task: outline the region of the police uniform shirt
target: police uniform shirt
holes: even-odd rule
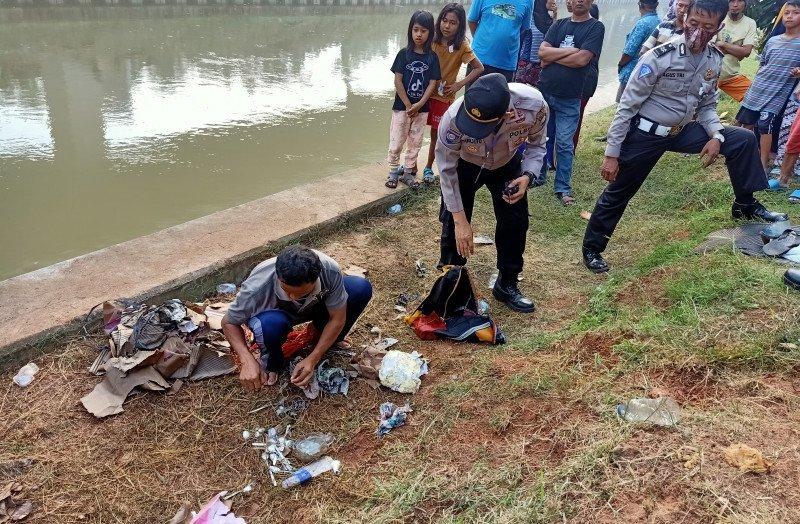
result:
[[[689,52],[684,35],[677,35],[666,43],[656,47],[643,55],[633,72],[618,105],[617,111],[609,129],[605,156],[619,158],[621,146],[630,128],[631,122],[636,115],[659,125],[669,127],[682,126],[695,119],[702,125],[710,137],[724,128],[716,112],[717,98],[717,83],[720,73],[723,55],[717,48],[709,44],[702,52],[695,55]]]
[[[509,110],[514,110],[515,116],[510,119],[507,115],[498,131],[482,139],[474,139],[462,133],[455,125],[456,114],[463,103],[463,96],[456,100],[444,114],[439,125],[435,157],[440,171],[440,181],[443,200],[447,210],[453,213],[463,211],[456,168],[459,158],[489,170],[500,168],[509,162],[522,144],[526,144],[522,162],[522,171],[536,173],[540,171],[545,153],[546,135],[546,124],[548,116],[548,107],[538,89],[519,83],[510,83],[509,88],[511,96]]]

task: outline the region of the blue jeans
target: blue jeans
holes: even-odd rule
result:
[[[554,193],[572,194],[571,182],[574,153],[573,137],[577,129],[580,116],[580,98],[563,98],[547,94],[543,94],[550,110],[550,120],[555,127],[555,142],[556,170],[554,189]]]
[[[253,332],[255,340],[260,349],[264,368],[268,371],[280,372],[285,364],[281,347],[293,326],[310,320],[321,333],[329,319],[329,314],[323,302],[316,307],[311,309],[305,317],[297,320],[281,309],[269,309],[255,315],[248,321],[248,325]],[[372,296],[372,287],[369,281],[360,277],[344,275],[343,280],[344,287],[348,295],[346,307],[346,321],[336,341],[341,341],[348,333],[369,302]]]

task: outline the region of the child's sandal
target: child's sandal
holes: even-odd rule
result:
[[[400,178],[400,182],[406,185],[413,190],[417,190],[420,188],[420,184],[416,179],[416,173],[404,173],[402,177]]]
[[[399,173],[391,172],[388,176],[385,185],[388,188],[393,189],[397,188],[398,185]]]

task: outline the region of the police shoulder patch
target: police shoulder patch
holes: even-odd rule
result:
[[[667,43],[656,47],[653,50],[657,57],[661,57],[675,50],[676,50],[676,46],[671,43]]]
[[[443,143],[447,146],[453,146],[457,144],[460,140],[463,135],[451,127],[445,133],[443,139]]]
[[[644,63],[640,66],[638,76],[637,78],[642,78],[647,76],[651,74],[653,74],[653,70],[648,64]]]

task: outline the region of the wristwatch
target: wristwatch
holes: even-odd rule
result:
[[[529,184],[528,187],[530,188],[533,183],[535,177],[534,173],[528,171],[524,171],[523,174],[523,175],[527,176],[529,180]]]
[[[714,133],[711,138],[719,140],[720,143],[724,143],[725,139],[721,132],[718,131]]]

